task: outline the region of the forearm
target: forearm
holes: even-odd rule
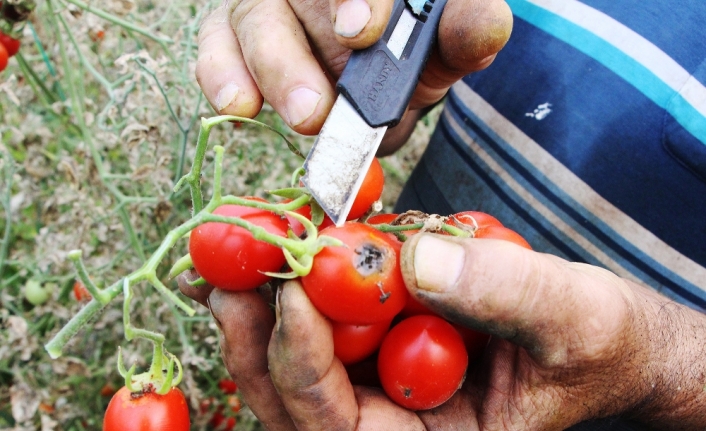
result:
[[[706,429],[706,315],[669,300],[642,287],[636,286],[638,293],[644,297],[648,308],[649,323],[650,327],[649,342],[653,352],[653,360],[650,365],[656,373],[656,380],[653,388],[641,404],[635,410],[636,419],[654,427],[673,430],[681,429],[686,430],[696,429],[701,430]],[[649,375],[651,370],[645,370]]]

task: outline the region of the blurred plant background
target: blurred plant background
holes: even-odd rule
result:
[[[189,169],[201,118],[216,114],[201,94],[194,76],[199,22],[221,0],[39,0],[27,23],[16,27],[22,48],[0,75],[0,284],[0,430],[101,430],[103,413],[113,392],[123,384],[116,370],[117,348],[122,346],[127,366],[136,363],[141,371],[148,367],[152,347],[148,342],[125,342],[122,326],[122,301],[113,301],[101,315],[75,337],[58,360],[51,360],[42,347],[59,328],[86,303],[74,291],[76,276],[66,256],[70,250],[81,249],[91,277],[100,288],[139,268],[169,230],[190,216],[189,192],[171,193],[175,180]],[[219,429],[258,430],[258,423],[245,406],[238,408],[237,394],[218,386],[228,376],[220,360],[216,328],[206,309],[195,304],[197,316],[187,317],[147,286],[139,286],[132,313],[133,323],[166,334],[168,349],[180,357],[186,373],[181,387],[191,404],[193,430]],[[224,190],[231,194],[266,196],[265,191],[285,186],[300,163],[277,134],[251,125],[225,124],[212,131],[211,142],[225,146]],[[410,143],[399,153],[382,161],[387,177],[384,203],[389,210],[429,137],[437,111],[420,123]],[[276,128],[306,151],[314,139],[294,134],[267,105],[257,119]],[[161,273],[163,282],[174,290],[177,286],[165,275],[173,261],[187,252],[186,239],[173,250]],[[208,194],[211,169],[205,164],[204,190]],[[236,420],[214,421],[214,412]]]

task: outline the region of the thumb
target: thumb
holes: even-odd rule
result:
[[[631,292],[623,280],[607,271],[590,265],[571,263],[555,256],[533,252],[506,241],[489,239],[469,239],[429,234],[419,234],[410,238],[402,248],[401,263],[405,281],[411,294],[418,300],[450,321],[506,339],[525,348],[539,362],[549,366],[565,362],[578,347],[584,355],[587,348],[600,352],[612,336],[619,333],[627,322]]]

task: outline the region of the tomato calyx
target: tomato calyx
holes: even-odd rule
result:
[[[155,343],[151,365],[148,371],[140,374],[135,374],[136,368],[134,363],[130,369],[126,370],[123,359],[122,353],[122,349],[118,347],[118,370],[120,374],[125,380],[125,385],[133,395],[149,393],[153,392],[160,395],[164,395],[181,382],[183,375],[183,369],[181,363],[176,356],[166,351],[161,343]],[[175,366],[177,370],[177,376],[174,375]],[[165,365],[165,359],[169,359]]]
[[[306,235],[304,239],[294,238],[289,238],[282,245],[285,258],[292,271],[288,273],[265,273],[274,277],[286,279],[292,279],[308,275],[313,265],[315,255],[328,246],[343,246],[343,242],[338,239],[324,235],[319,235],[316,225],[302,215],[294,212],[288,211],[286,215],[300,222],[305,228]]]

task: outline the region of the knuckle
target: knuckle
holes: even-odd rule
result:
[[[228,0],[228,3],[226,11],[226,16],[229,17],[232,27],[237,30],[242,24],[246,17],[252,17],[251,13],[257,9],[259,5],[263,4],[264,2],[260,0]]]

